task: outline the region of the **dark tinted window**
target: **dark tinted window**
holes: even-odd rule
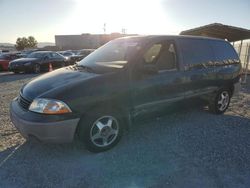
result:
[[[180,39],[180,43],[181,49],[183,56],[183,60],[185,65],[196,64],[201,64],[209,62],[214,60],[214,57],[212,49],[210,46],[209,41],[204,39]]]
[[[232,60],[237,59],[238,61],[238,56],[237,54],[233,48],[229,43],[222,41],[211,41],[211,45],[213,49],[215,55],[216,61],[221,61],[230,59]]]
[[[45,53],[43,52],[33,52],[26,57],[28,58],[43,58],[45,55]]]

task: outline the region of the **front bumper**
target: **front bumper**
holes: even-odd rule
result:
[[[42,116],[39,114],[28,111],[25,110],[20,107],[17,101],[18,100],[13,100],[10,107],[10,116],[11,120],[23,137],[28,138],[31,136],[33,136],[40,140],[45,142],[62,143],[71,142],[73,141],[77,125],[80,118],[69,119],[63,120],[55,121],[53,117],[53,121],[47,121],[49,120],[51,115],[47,115],[47,119],[44,118],[44,121],[27,120],[30,116],[30,119],[41,119],[33,116]]]

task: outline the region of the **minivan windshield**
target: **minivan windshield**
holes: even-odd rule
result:
[[[121,40],[116,40],[112,41],[101,47],[89,55],[78,63],[77,66],[80,66],[85,67],[90,69],[94,72],[102,74],[103,73],[112,72],[121,69],[127,64],[128,60],[128,58],[131,54],[131,52],[136,50],[140,48],[139,47],[138,41],[129,39],[123,39]],[[134,50],[130,50],[132,49],[136,49]]]

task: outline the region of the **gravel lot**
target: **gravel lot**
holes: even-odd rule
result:
[[[103,153],[95,154],[88,152],[80,143],[58,145],[46,144],[35,141],[26,142],[11,124],[9,117],[9,103],[17,95],[21,85],[38,75],[13,75],[0,73],[0,187],[117,187],[233,187],[250,187],[250,84],[244,86],[239,96],[233,99],[230,107],[226,114],[221,116],[211,114],[200,106],[193,103],[181,106],[181,110],[175,110],[160,117],[146,118],[148,120],[136,122],[130,132],[126,134],[118,145],[113,149]]]

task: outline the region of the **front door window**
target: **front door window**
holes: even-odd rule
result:
[[[143,56],[144,62],[145,65],[149,64],[154,65],[157,67],[158,71],[169,70],[174,70],[177,68],[176,59],[176,52],[175,47],[173,42],[169,41],[165,41],[163,42],[154,44],[147,50],[146,51]]]

